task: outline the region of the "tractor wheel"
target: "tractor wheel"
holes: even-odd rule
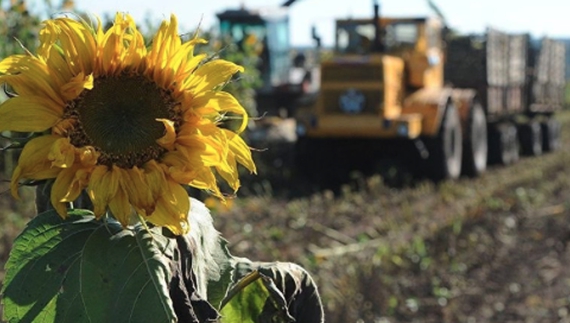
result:
[[[561,145],[560,138],[561,130],[561,126],[560,122],[550,117],[548,120],[540,124],[542,133],[542,145],[543,151],[548,152],[555,151],[559,149]]]
[[[315,149],[318,149],[318,145],[315,141],[315,139],[303,137],[299,137],[295,145],[294,156],[294,160],[295,170],[298,176],[305,177],[311,177],[314,173],[317,168],[320,161],[318,154],[314,154]]]
[[[517,126],[509,122],[507,123],[494,124],[489,130],[489,136],[488,141],[489,149],[489,153],[488,157],[489,163],[508,165],[515,163],[519,160],[519,147]]]
[[[429,154],[428,161],[428,177],[437,181],[449,178],[454,179],[458,178],[461,172],[462,154],[462,133],[459,115],[455,106],[450,103],[446,108],[442,120],[439,133],[435,138],[426,138],[426,144]]]
[[[525,124],[521,124],[519,127],[519,135],[522,154],[529,156],[537,156],[542,154],[543,143],[542,132],[541,127],[539,123],[535,121],[530,121]]]
[[[335,141],[323,138],[318,138],[300,137],[297,141],[294,154],[295,174],[298,179],[305,183],[310,183],[314,186],[321,188],[329,187],[336,178],[338,165],[337,160],[334,155],[335,145]]]
[[[465,175],[473,177],[480,175],[486,170],[488,155],[487,123],[485,113],[482,106],[478,103],[475,103],[471,109],[467,123],[466,138],[464,138],[462,171]]]

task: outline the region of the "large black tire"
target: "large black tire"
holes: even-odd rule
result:
[[[555,151],[559,149],[561,145],[560,137],[561,133],[561,124],[556,120],[552,118],[547,119],[549,120],[543,122],[540,124],[542,133],[542,147],[544,152],[550,152]]]
[[[463,159],[462,170],[463,174],[473,177],[477,176],[485,172],[487,166],[488,152],[488,136],[486,115],[482,106],[478,103],[474,103],[470,111],[469,117],[467,121],[467,124],[463,146]]]
[[[438,135],[433,138],[428,138],[425,140],[429,155],[427,160],[428,166],[426,175],[436,181],[447,179],[455,179],[459,177],[461,173],[462,157],[462,133],[460,120],[458,112],[455,106],[450,102],[445,110]]]
[[[320,189],[333,187],[334,183],[339,182],[338,159],[336,155],[335,139],[319,138],[299,137],[295,145],[294,160],[295,167],[294,176],[301,182],[308,184],[314,188]]]
[[[521,151],[524,155],[529,156],[538,156],[542,154],[543,148],[543,142],[541,126],[538,122],[532,120],[527,123],[519,125],[519,135],[521,147]]]
[[[488,145],[489,149],[488,160],[490,164],[496,164],[509,165],[519,161],[519,145],[517,128],[513,123],[508,122],[504,123],[495,124],[489,127]]]
[[[298,176],[302,177],[309,178],[313,177],[320,164],[322,163],[321,154],[318,153],[318,150],[322,149],[322,145],[319,145],[318,140],[316,139],[305,137],[299,137],[295,143],[294,156],[294,161],[295,171]]]

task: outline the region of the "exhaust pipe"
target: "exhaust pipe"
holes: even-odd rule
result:
[[[373,44],[373,48],[375,52],[383,52],[384,50],[384,46],[382,42],[382,32],[380,24],[380,6],[378,2],[378,0],[374,0],[374,15],[373,19],[375,30],[375,35]]]

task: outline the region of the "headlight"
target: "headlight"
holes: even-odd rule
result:
[[[296,126],[296,133],[298,137],[300,137],[305,136],[307,131],[305,125],[301,123],[298,122]]]
[[[406,123],[402,123],[397,126],[397,131],[398,135],[402,136],[403,137],[407,137],[408,135],[408,125]]]

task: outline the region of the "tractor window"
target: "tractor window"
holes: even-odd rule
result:
[[[265,38],[266,34],[266,26],[263,24],[239,23],[237,22],[223,21],[220,26],[220,30],[221,34],[227,36],[231,37],[236,43],[241,44],[242,42],[246,42],[253,43],[258,42]]]
[[[355,24],[345,24],[337,26],[336,39],[336,48],[339,53],[354,54],[363,54],[370,53],[371,51],[375,33],[375,26],[371,23]]]
[[[432,25],[428,25],[427,28],[427,32],[428,48],[432,48],[436,47],[437,48],[441,48],[441,36],[442,38],[441,28]]]
[[[278,21],[276,22],[272,22],[268,23],[268,40],[270,48],[274,50],[289,50],[289,31],[287,21]]]
[[[280,21],[272,21],[267,24],[268,28],[267,43],[269,47],[269,52],[270,56],[269,58],[270,81],[273,86],[277,86],[286,82],[288,78],[289,68],[290,63],[289,52],[290,51],[288,22],[285,20]]]
[[[418,28],[417,24],[413,23],[394,23],[386,26],[385,33],[385,44],[387,49],[392,51],[401,49],[410,48],[415,46],[418,36]]]

